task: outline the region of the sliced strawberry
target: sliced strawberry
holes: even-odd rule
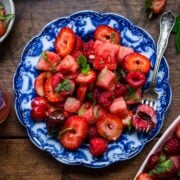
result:
[[[135,71],[139,71],[145,74],[146,74],[150,71],[151,65],[150,60],[145,56],[139,53],[135,52],[133,53],[132,53],[128,55],[124,58],[122,66],[124,71],[129,72]]]
[[[78,70],[76,73],[68,73],[64,74],[65,79],[75,80],[79,74]]]
[[[87,103],[82,104],[78,112],[78,115],[86,119],[88,123],[89,124],[91,125],[96,123],[97,119],[98,118],[106,114],[107,113],[103,108],[98,105],[90,105],[92,104],[85,102]]]
[[[96,40],[99,40],[103,42],[108,42],[116,44],[119,44],[120,42],[120,33],[115,29],[109,26],[105,25],[101,25],[97,27],[95,31],[94,36]]]
[[[72,74],[76,73],[77,69],[78,71],[79,66],[75,59],[70,55],[67,55],[61,62],[57,67],[56,70],[62,73],[68,73],[66,74],[70,73],[74,73]]]
[[[88,130],[88,125],[87,121],[83,118],[78,116],[71,116],[66,120],[63,128],[60,134],[60,143],[66,148],[70,150],[74,150],[78,149],[80,145],[81,145],[83,141],[86,137]]]
[[[125,57],[129,54],[134,52],[134,49],[130,47],[123,46],[119,46],[118,58],[117,59],[118,63],[121,65]]]
[[[128,113],[128,111],[126,103],[123,97],[118,97],[114,99],[110,107],[109,106],[109,111],[113,114],[117,115],[122,118],[123,118],[127,117]]]
[[[127,87],[127,92],[125,98],[127,106],[128,105],[136,104],[141,102],[142,96],[142,92],[141,88],[136,89],[129,87]]]
[[[106,90],[113,91],[115,89],[115,85],[116,77],[115,73],[105,68],[101,70],[97,77],[96,83],[96,87],[97,86]]]
[[[115,70],[117,67],[117,57],[118,59],[119,46],[114,44],[108,43],[104,43],[100,41],[95,41],[94,48],[95,49],[94,52],[95,58],[93,62],[93,67],[98,70],[100,70],[104,68],[105,67],[109,69],[110,70]]]
[[[107,115],[102,116],[99,118],[98,119],[96,125],[97,130],[100,135],[106,139],[111,141],[115,141],[121,136],[123,129],[123,125],[122,121],[118,116],[110,114],[105,114]]]
[[[86,73],[88,74],[80,73],[77,77],[75,81],[77,81],[75,82],[81,85],[89,85],[93,84],[96,79],[96,72],[92,70],[91,70]]]
[[[67,27],[63,27],[65,28],[62,28],[57,37],[55,43],[55,48],[57,53],[62,57],[64,57],[72,52],[75,46],[76,40],[76,36],[74,32],[72,31],[73,30]]]
[[[79,86],[77,89],[77,97],[82,103],[85,99],[88,88],[87,86]]]
[[[40,74],[35,80],[34,86],[36,93],[40,96],[44,96],[44,84],[47,78],[49,78],[51,75],[52,74],[48,72],[44,72]]]
[[[55,90],[58,85],[64,78],[64,76],[62,74],[58,72],[59,73],[55,73],[52,77],[52,86],[54,90]]]
[[[53,90],[52,83],[52,77],[49,77],[45,82],[44,86],[44,90],[45,96],[50,102],[55,103],[61,102],[64,101],[65,97],[57,93]]]
[[[37,69],[43,71],[56,71],[56,66],[60,63],[61,59],[59,55],[53,52],[49,51],[43,51],[36,66]]]
[[[77,112],[80,107],[81,103],[80,100],[77,99],[73,97],[68,97],[65,102],[64,105],[64,110],[70,112]]]

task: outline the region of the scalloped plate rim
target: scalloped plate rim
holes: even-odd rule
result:
[[[44,26],[43,27],[39,33],[31,38],[26,44],[21,54],[20,61],[15,71],[13,78],[13,88],[15,96],[15,111],[19,121],[26,129],[28,136],[34,145],[41,150],[47,152],[52,156],[58,161],[65,164],[70,165],[77,165],[81,166],[82,165],[89,168],[103,168],[111,165],[116,163],[124,161],[129,160],[136,156],[143,150],[145,145],[157,136],[162,127],[164,123],[164,122],[163,122],[157,131],[150,139],[143,143],[141,147],[138,152],[126,159],[118,160],[114,162],[111,163],[111,162],[103,166],[98,166],[96,165],[92,166],[91,164],[87,164],[79,162],[74,162],[74,163],[57,158],[56,156],[49,151],[41,148],[38,145],[32,138],[28,130],[28,125],[27,125],[23,123],[19,114],[17,108],[18,91],[15,88],[15,81],[17,73],[22,64],[23,55],[26,50],[31,43],[42,34],[45,29],[51,24],[57,21],[62,19],[66,19],[70,18],[75,15],[81,13],[94,13],[99,14],[114,15],[122,18],[129,22],[130,24],[144,32],[152,41],[156,49],[156,44],[154,40],[150,34],[145,30],[139,26],[136,25],[131,21],[125,17],[116,13],[108,12],[101,12],[90,10],[81,10],[83,11],[78,11],[69,15],[57,18],[51,21]],[[165,57],[163,56],[164,61],[166,65],[168,71],[167,78],[168,81],[166,82],[168,86],[169,90],[169,102],[166,108],[163,112],[161,117],[163,120],[164,121],[165,117],[166,113],[170,106],[172,101],[172,89],[170,85],[169,78],[170,75],[169,66]]]

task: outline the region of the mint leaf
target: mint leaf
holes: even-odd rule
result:
[[[5,16],[5,21],[7,25],[10,21],[10,20],[14,18],[14,14],[8,14],[6,15]]]
[[[55,90],[57,93],[61,91],[70,91],[72,88],[72,86],[69,80],[68,79],[64,79],[61,83],[59,83]]]
[[[148,10],[152,8],[152,0],[145,0],[145,9]]]
[[[180,15],[179,15],[177,16],[176,17],[176,21],[174,26],[172,30],[172,32],[176,33],[180,31]]]
[[[0,20],[3,20],[4,22],[5,18],[4,16],[0,14]]]
[[[175,41],[176,47],[176,52],[179,53],[180,53],[180,15],[177,15],[176,17],[176,21],[174,26],[172,30],[172,32],[176,33],[176,37]]]
[[[81,54],[78,56],[78,63],[81,67],[81,71],[83,74],[87,74],[89,72],[90,68],[90,66],[87,62],[87,58]]]
[[[150,175],[160,174],[164,173],[168,171],[172,168],[173,164],[172,160],[168,159],[169,160],[160,161],[154,169],[149,172]]]
[[[176,35],[176,41],[175,39],[176,43],[176,52],[179,53],[180,53],[180,31],[178,31]]]
[[[87,98],[90,99],[92,99],[92,92],[88,92],[87,94]]]
[[[128,91],[126,99],[128,99],[126,100],[130,99],[134,97],[136,93],[136,89],[133,88],[129,86],[127,89],[127,93]]]

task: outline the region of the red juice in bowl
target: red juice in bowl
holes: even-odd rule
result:
[[[9,95],[6,93],[1,89],[0,90],[0,124],[4,121],[6,121],[4,120],[8,117],[10,110],[10,102]]]

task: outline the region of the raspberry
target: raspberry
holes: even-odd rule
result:
[[[99,135],[96,128],[97,127],[91,126],[88,131],[88,139],[90,139],[97,138]]]
[[[99,97],[98,100],[99,104],[103,107],[107,109],[109,108],[109,107],[112,103],[112,93],[108,91],[104,91],[106,92],[102,92]]]
[[[75,51],[71,54],[77,62],[79,55],[83,55],[83,52],[78,50],[79,51]]]
[[[108,147],[108,143],[105,139],[99,138],[94,138],[90,140],[90,145],[89,149],[93,156],[101,156],[105,151],[106,153],[106,151]]]
[[[115,97],[121,96],[125,95],[126,91],[126,88],[124,84],[119,83],[117,84],[116,84],[113,94]]]
[[[180,155],[180,144],[179,140],[175,137],[173,137],[168,140],[166,142],[163,147],[163,152],[167,155]]]
[[[84,43],[83,46],[83,53],[88,59],[90,55],[94,55],[94,47],[93,49],[94,44],[94,40],[90,39],[92,40],[88,40],[90,41]]]
[[[144,74],[141,72],[136,71],[134,72],[129,72],[127,76],[126,77],[126,81],[128,84],[134,88],[138,88],[142,87],[145,83],[146,82],[146,78]]]

